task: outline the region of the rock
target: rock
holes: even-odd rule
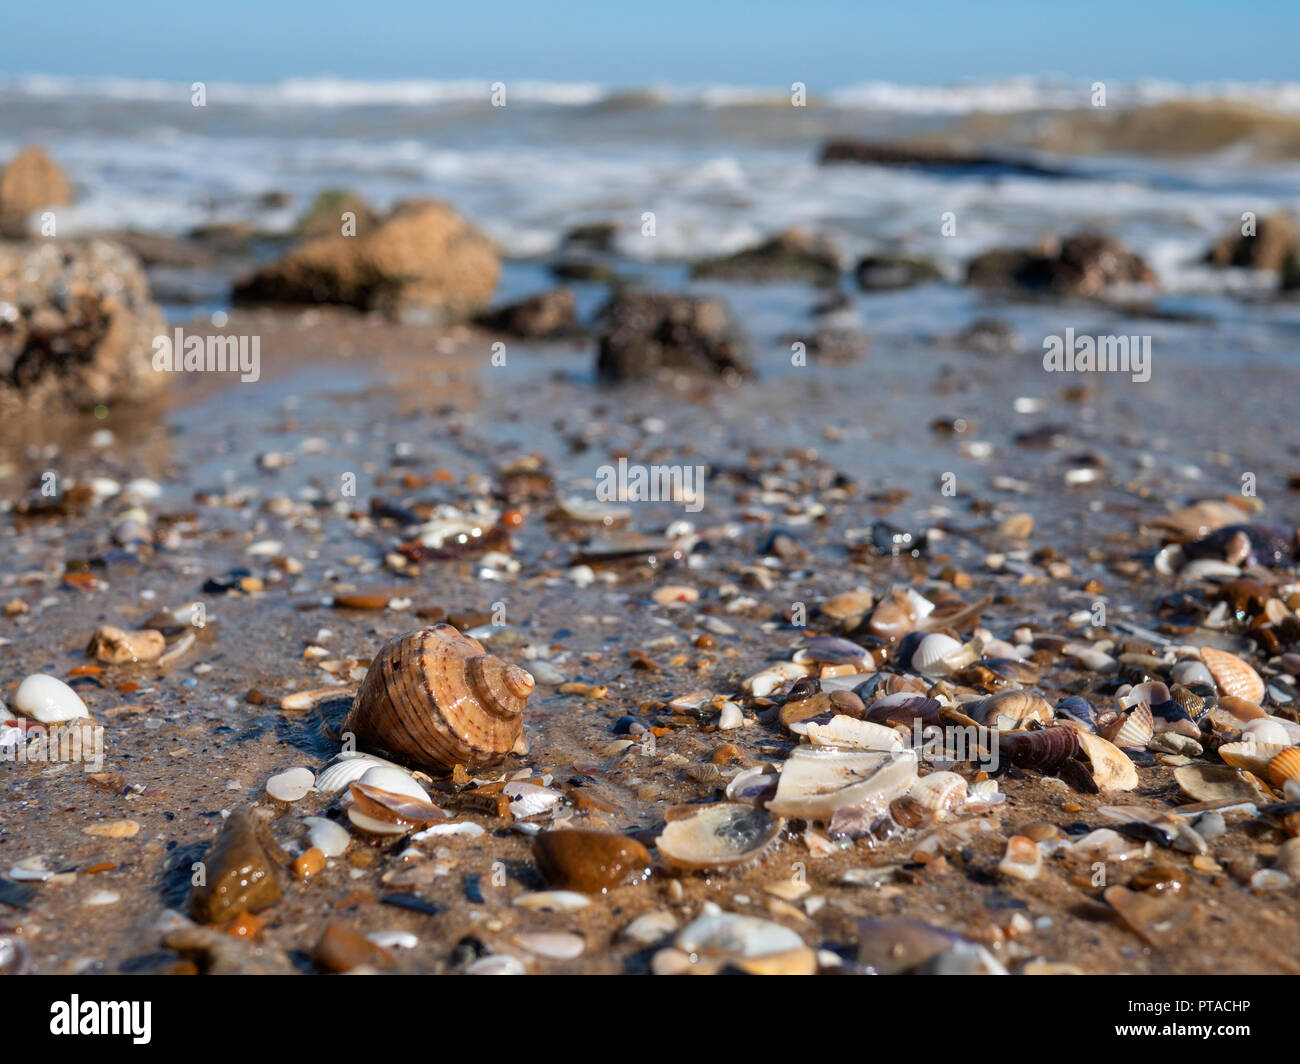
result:
[[[698,262],[692,266],[691,276],[698,279],[715,279],[751,282],[800,281],[827,287],[838,284],[841,271],[839,254],[825,238],[810,236],[797,230],[788,230],[759,245],[730,255]]]
[[[588,830],[572,829],[543,831],[534,839],[534,856],[540,872],[548,884],[557,889],[579,891],[586,893],[603,893],[608,889],[643,879],[650,873],[650,854],[642,844],[625,836]]]
[[[237,303],[337,304],[414,320],[449,321],[467,317],[481,310],[491,298],[501,270],[495,245],[447,205],[423,199],[402,204],[368,233],[359,230],[356,237],[327,236],[310,242],[237,284],[231,298]]]
[[[344,224],[343,213],[351,213],[354,217],[355,229],[352,236],[364,236],[372,231],[379,219],[377,215],[359,195],[348,189],[328,188],[319,192],[308,209],[295,225],[293,236],[303,240],[311,240],[326,237],[339,237],[343,235]]]
[[[479,316],[475,322],[485,328],[510,336],[531,339],[545,339],[564,335],[576,331],[576,304],[573,292],[567,288],[558,288],[500,308]]]
[[[714,374],[734,380],[753,376],[743,353],[743,341],[727,306],[719,300],[672,293],[625,291],[615,295],[601,313],[603,324],[597,359],[597,374],[606,380],[621,381],[648,377],[663,371],[689,371]]]
[[[118,245],[97,239],[78,242],[0,243],[0,412],[59,404],[83,410],[114,401],[143,400],[156,394],[165,386],[165,376],[152,370],[153,340],[164,332],[162,316],[150,297],[147,281],[136,259]]]
[[[201,972],[207,975],[260,974],[267,975],[288,975],[299,974],[286,953],[269,942],[254,942],[210,927],[184,927],[169,932],[162,940],[166,947],[197,958]]]
[[[258,912],[280,901],[280,893],[274,861],[261,836],[261,831],[246,808],[230,814],[212,848],[203,860],[203,882],[194,886],[191,896],[191,910],[197,920],[208,924],[225,922],[242,911]]]
[[[384,968],[393,965],[393,956],[389,951],[369,940],[359,932],[342,923],[330,922],[313,952],[313,959],[318,967],[329,972],[344,973],[363,966],[374,968]]]
[[[29,145],[13,157],[0,173],[0,230],[9,235],[19,237],[26,235],[29,216],[39,209],[71,204],[73,199],[71,186],[59,165],[41,148]]]
[[[1068,170],[1026,160],[983,153],[967,152],[936,146],[878,143],[840,139],[830,141],[823,146],[819,159],[822,165],[847,162],[865,165],[909,167],[939,170],[987,171],[992,174],[1046,177],[1068,176]]]
[[[614,252],[618,228],[613,222],[597,222],[579,225],[568,231],[562,241],[564,248],[581,249],[605,253]]]
[[[863,291],[883,291],[900,289],[920,284],[943,280],[943,275],[936,265],[928,260],[891,255],[871,255],[860,260],[855,271],[856,282]]]
[[[1206,253],[1205,262],[1220,267],[1238,267],[1281,272],[1287,259],[1300,252],[1300,235],[1291,216],[1285,212],[1277,212],[1257,221],[1255,236],[1244,236],[1236,226],[1220,238]]]
[[[1300,290],[1300,256],[1292,254],[1286,257],[1281,268],[1280,291],[1289,292]]]
[[[212,251],[191,241],[154,234],[125,230],[109,234],[107,238],[124,247],[136,256],[146,268],[162,266],[190,269],[211,265],[214,259]]]
[[[1110,238],[1094,234],[1081,234],[1035,249],[994,249],[978,256],[968,264],[967,283],[983,287],[1014,288],[1067,296],[1088,298],[1102,296],[1113,284],[1156,284],[1155,275],[1141,258]]]
[[[982,354],[995,355],[1007,355],[1016,353],[1020,348],[1020,339],[1012,327],[1005,322],[995,319],[981,318],[976,320],[952,337],[954,343]]]
[[[803,337],[792,334],[783,339],[785,343],[801,342],[805,344],[807,354],[817,361],[831,363],[842,363],[860,360],[868,354],[870,349],[870,340],[862,331],[850,328],[818,328],[811,336]]]
[[[611,284],[618,280],[618,274],[613,264],[593,258],[583,256],[565,258],[553,263],[550,268],[550,272],[556,279],[564,281]]]
[[[161,655],[165,647],[165,639],[160,631],[149,629],[129,631],[106,625],[99,628],[93,633],[86,651],[87,655],[109,664],[121,664],[153,661]]]

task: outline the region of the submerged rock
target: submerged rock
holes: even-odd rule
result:
[[[1282,271],[1287,260],[1300,252],[1300,235],[1291,216],[1285,212],[1277,212],[1257,221],[1255,236],[1245,236],[1237,225],[1221,237],[1206,253],[1205,261],[1218,267],[1240,267],[1259,270]]]
[[[152,370],[153,341],[164,329],[161,313],[151,299],[147,282],[137,260],[120,246],[98,239],[74,242],[0,243],[0,410],[57,403],[81,410],[118,400],[143,400],[161,391],[166,378]]]
[[[569,288],[558,288],[497,309],[479,316],[475,322],[485,328],[511,336],[530,339],[543,339],[566,335],[576,331],[576,304],[574,294]]]
[[[943,275],[936,265],[928,260],[892,255],[871,255],[860,260],[854,273],[859,287],[865,291],[883,291],[899,289],[942,280]]]
[[[1080,234],[1033,249],[996,248],[979,255],[969,263],[966,278],[969,284],[983,287],[1019,289],[1075,297],[1098,297],[1114,285],[1127,284],[1155,285],[1156,277],[1144,260],[1111,238],[1095,234]]]
[[[715,279],[754,282],[800,281],[826,287],[838,284],[841,268],[838,251],[824,238],[807,235],[797,230],[787,230],[757,246],[725,256],[697,262],[692,268],[692,277],[699,279]]]
[[[270,907],[279,901],[281,895],[275,869],[275,861],[264,842],[259,827],[247,809],[241,809],[231,814],[212,848],[202,861],[203,881],[193,887],[190,909],[197,920],[209,924],[226,922],[242,911],[253,913]]]
[[[480,311],[490,299],[501,271],[498,253],[492,242],[446,204],[424,200],[403,203],[368,233],[359,229],[356,237],[331,236],[313,240],[237,284],[231,297],[237,303],[338,304],[366,311],[380,311],[396,317],[455,321]]]
[[[829,141],[822,149],[819,159],[820,164],[853,163],[865,165],[907,167],[952,171],[987,171],[992,173],[1044,177],[1060,177],[1069,173],[1064,169],[1027,160],[984,153],[976,153],[936,146],[879,143],[842,139]]]
[[[601,313],[603,325],[596,365],[597,374],[605,380],[622,381],[652,376],[662,371],[688,371],[714,374],[734,380],[753,376],[743,353],[743,339],[726,305],[719,300],[673,293],[626,291],[617,293]]]

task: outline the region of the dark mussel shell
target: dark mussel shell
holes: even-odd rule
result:
[[[923,726],[941,726],[940,708],[942,704],[937,700],[924,695],[905,693],[886,695],[869,707],[865,719],[871,722],[891,726],[904,725],[910,727],[919,720]]]
[[[882,554],[897,556],[902,555],[910,555],[914,557],[920,557],[928,551],[928,538],[925,532],[916,533],[899,528],[883,521],[878,521],[872,527],[871,537],[874,548]]]
[[[1184,545],[1184,555],[1190,559],[1207,558],[1226,559],[1234,564],[1279,567],[1293,564],[1295,560],[1292,537],[1284,529],[1273,526],[1246,523],[1230,525],[1214,530],[1200,539]]]
[[[814,662],[831,665],[848,664],[861,664],[868,658],[869,652],[866,648],[850,640],[834,636],[818,635],[809,638],[801,648],[806,658]]]
[[[1075,721],[1087,728],[1091,733],[1096,731],[1096,715],[1094,709],[1087,699],[1080,696],[1069,696],[1061,701],[1056,708],[1056,717]]]
[[[1036,731],[1017,733],[1002,733],[998,735],[999,754],[1018,767],[1048,774],[1056,773],[1066,762],[1075,759],[1081,751],[1081,745],[1074,729],[1067,727],[1050,727]]]
[[[792,682],[785,696],[786,702],[800,701],[810,697],[820,692],[821,688],[819,679],[815,677],[802,677]]]

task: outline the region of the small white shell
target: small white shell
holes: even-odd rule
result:
[[[809,664],[803,664],[792,662],[783,662],[760,671],[746,678],[742,683],[742,689],[758,697],[765,697],[780,689],[786,682],[815,674],[815,667]]]
[[[945,660],[959,654],[963,645],[957,640],[942,633],[932,633],[923,638],[912,655],[910,666],[913,671],[929,676],[945,675],[951,670]]]
[[[384,821],[370,816],[360,811],[354,804],[347,809],[349,819],[355,827],[368,833],[382,835],[404,835],[411,829],[409,824],[400,825],[389,821]]]
[[[429,802],[429,795],[411,775],[403,769],[393,766],[379,765],[369,767],[359,778],[360,783],[393,793],[404,795],[422,802]]]
[[[967,781],[955,772],[947,771],[937,771],[916,780],[909,791],[909,796],[929,812],[938,817],[959,809],[965,802],[967,795]]]
[[[311,846],[320,850],[325,857],[329,858],[341,856],[347,849],[351,841],[350,833],[341,825],[324,817],[309,817],[304,819],[303,823],[309,826],[308,840]]]
[[[590,906],[590,898],[578,892],[563,890],[552,890],[524,894],[514,900],[515,906],[531,910],[560,912],[577,910]]]
[[[91,714],[75,690],[61,680],[47,674],[38,673],[27,676],[20,684],[13,698],[13,708],[18,712],[43,724],[54,724],[72,720],[89,718]]]
[[[349,784],[360,780],[369,769],[379,766],[398,767],[394,763],[372,755],[354,752],[340,755],[317,776],[315,788],[318,792],[328,794],[344,790]]]
[[[811,821],[829,822],[836,810],[847,807],[884,809],[892,800],[907,792],[917,775],[917,761],[913,751],[890,753],[838,751],[832,748],[807,746],[796,748],[783,765],[775,797],[768,803],[768,811],[776,816],[795,817]]]
[[[302,767],[296,767],[270,777],[266,784],[266,792],[269,797],[284,802],[294,802],[303,798],[312,789],[316,775],[309,769]]]
[[[1251,720],[1242,727],[1243,740],[1252,740],[1258,744],[1291,745],[1293,740],[1287,728],[1280,722],[1270,717]]]
[[[1005,876],[1027,880],[1033,880],[1039,875],[1042,865],[1041,851],[1036,843],[1024,836],[1014,836],[1008,840],[1006,852],[998,867],[998,871]]]

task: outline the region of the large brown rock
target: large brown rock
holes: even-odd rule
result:
[[[441,321],[456,320],[472,315],[487,306],[500,274],[500,259],[492,242],[445,203],[425,200],[403,203],[367,233],[359,230],[357,237],[330,236],[311,241],[236,285],[232,297],[240,303],[336,304],[403,317],[426,317]]]
[[[1094,234],[1080,234],[1033,249],[994,249],[978,256],[968,264],[967,283],[985,287],[1010,288],[1055,295],[1088,298],[1102,296],[1112,285],[1127,284],[1155,285],[1157,277],[1141,257],[1129,251],[1112,238]]]
[[[598,376],[609,381],[623,381],[654,376],[663,371],[684,371],[717,375],[733,380],[753,376],[745,357],[743,339],[725,303],[715,299],[678,294],[626,290],[616,294],[601,312],[602,328],[596,366]]]
[[[378,220],[377,215],[361,197],[351,190],[330,188],[320,191],[308,209],[295,225],[294,234],[296,238],[307,240],[343,234],[343,213],[351,213],[355,224],[355,235],[361,236],[370,232]]]
[[[163,318],[151,298],[144,274],[136,258],[117,244],[97,240],[0,243],[0,411],[56,404],[84,410],[102,403],[148,399],[163,387],[165,377],[152,369],[153,340],[164,333]]]
[[[57,163],[40,147],[30,146],[21,150],[0,172],[0,226],[6,234],[17,236],[25,234],[28,216],[40,209],[73,203],[72,189],[64,173]]]
[[[1284,212],[1277,212],[1258,221],[1255,236],[1243,236],[1238,226],[1223,236],[1207,252],[1206,261],[1220,267],[1239,267],[1280,272],[1287,258],[1300,252],[1300,235],[1291,216]]]

